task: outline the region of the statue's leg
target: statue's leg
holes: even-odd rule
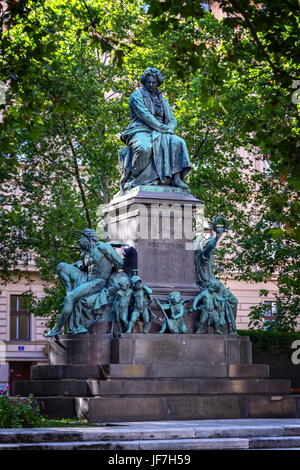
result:
[[[81,273],[81,271],[76,267],[67,263],[62,262],[57,265],[56,269],[60,280],[66,291],[67,292],[73,291],[72,290],[74,285],[78,277]]]
[[[135,309],[132,313],[131,318],[128,324],[128,327],[126,333],[132,333],[134,326],[138,319],[140,315],[141,314],[137,311]]]
[[[129,322],[128,324],[128,308],[126,308],[121,312],[120,317],[124,330],[127,330]]]
[[[166,331],[167,327],[167,322],[165,319],[164,322],[162,324],[161,328],[158,333],[161,334],[162,334]]]
[[[54,328],[44,335],[45,337],[49,337],[58,335],[64,325],[68,320],[73,311],[74,303],[81,298],[94,294],[100,291],[105,285],[106,281],[102,279],[96,279],[91,281],[84,283],[80,285],[75,289],[67,294],[65,298],[62,311],[60,316]],[[85,329],[79,332],[86,332],[87,330]]]
[[[201,333],[199,334],[207,333],[208,331],[208,326],[207,328],[208,322],[208,312],[204,311],[206,312],[202,312],[199,320],[197,324],[196,334],[197,333]]]
[[[188,185],[181,180],[180,173],[182,172],[177,172],[179,173],[174,174],[172,178],[172,185],[179,188],[184,189],[188,189]]]
[[[147,308],[143,311],[142,315],[143,323],[143,333],[149,333],[149,330],[151,325],[150,316]]]
[[[130,141],[130,145],[133,151],[133,157],[132,162],[131,175],[135,177],[139,175],[145,168],[148,164],[150,160],[152,152],[152,144],[151,133],[143,132],[138,132],[132,137]]]
[[[188,152],[185,141],[180,137],[174,134],[170,136],[172,151],[172,166],[171,164],[172,179],[171,184],[176,187],[183,189],[188,189],[188,185],[183,182],[183,175],[191,165],[189,159]]]
[[[228,333],[232,335],[237,335],[236,327],[231,325],[229,325],[229,329]]]
[[[228,308],[229,312],[228,310],[228,333],[236,335],[237,334],[236,329],[236,324],[234,316],[234,314],[231,309],[230,311]]]
[[[226,323],[225,316],[225,312],[223,307],[221,312],[219,312],[219,320],[220,326],[222,326]]]
[[[128,176],[127,181],[123,186],[125,190],[139,185],[146,184],[154,185],[159,183],[159,177],[153,159],[153,149],[152,132],[138,132],[130,139],[129,144],[132,151],[132,160]]]
[[[219,316],[217,312],[213,312],[215,313],[212,313],[212,322],[215,334],[223,334],[221,330],[220,332],[220,323]]]
[[[73,311],[74,307],[74,301],[72,295],[74,291],[72,291],[66,295],[64,300],[62,312],[61,313],[54,328],[44,335],[45,337],[49,337],[56,336],[60,333],[64,325],[68,320]],[[79,289],[80,285],[79,287],[75,289],[75,290]]]
[[[64,325],[67,321],[69,317],[72,312],[73,307],[73,303],[68,302],[64,301],[64,304],[62,312],[60,315],[54,328],[47,333],[42,336],[46,337],[50,337],[59,335]]]
[[[122,321],[121,323],[120,312],[118,311],[115,312],[118,328],[118,333],[122,333],[123,332]]]
[[[70,334],[75,334],[83,332],[82,329],[83,328],[82,321],[82,311],[81,307],[80,302],[76,302],[73,306],[72,315],[70,315],[67,324],[67,333]]]

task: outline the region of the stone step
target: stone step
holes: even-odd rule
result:
[[[171,377],[207,378],[211,377],[250,378],[267,378],[269,375],[269,366],[264,364],[222,364],[208,365],[196,363],[190,364],[165,364],[153,363],[151,364],[110,364],[88,365],[53,365],[33,366],[31,370],[31,376],[33,380],[47,380],[72,378],[76,379],[95,378],[99,378],[103,379],[110,378],[145,378],[160,377],[164,378]]]
[[[113,422],[150,421],[191,420],[224,419],[261,418],[295,418],[300,416],[300,397],[295,395],[250,395],[237,394],[201,395],[163,395],[149,396],[145,395],[127,396],[87,397],[38,397],[34,400],[39,404],[43,413],[52,418],[83,418],[95,423]]]
[[[300,425],[284,425],[279,423],[269,424],[266,419],[264,423],[255,424],[257,420],[246,420],[247,424],[239,424],[239,420],[227,423],[223,420],[219,425],[216,420],[209,422],[204,420],[203,423],[198,421],[167,423],[143,423],[140,425],[132,423],[126,426],[126,423],[119,423],[114,426],[107,424],[104,426],[64,428],[41,428],[19,429],[10,429],[0,430],[0,444],[36,443],[67,442],[110,441],[155,440],[189,439],[252,438],[267,438],[296,437],[300,440]]]
[[[55,443],[51,442],[24,444],[0,444],[0,451],[5,450],[201,450],[199,449],[212,450],[239,449],[249,449],[249,440],[237,438],[227,439],[221,439],[176,439],[168,440],[164,439],[160,440],[142,440],[120,441],[104,441],[106,442],[92,441],[84,442],[80,441],[74,442],[59,442]]]
[[[228,449],[271,450],[286,449],[300,449],[300,419],[229,419],[227,420],[199,420],[163,422],[156,421],[139,423],[135,422],[128,423],[118,422],[114,426],[107,423],[103,426],[82,426],[70,428],[54,428],[4,429],[0,430],[0,450],[78,450],[82,449],[109,450],[172,450],[213,449],[217,450]]]
[[[76,379],[103,378],[104,374],[101,370],[101,365],[86,365],[79,364],[75,365],[36,365],[31,367],[31,380],[42,380],[63,379],[67,379],[71,378]]]
[[[250,448],[260,449],[277,448],[300,448],[300,436],[289,436],[281,437],[275,436],[273,437],[266,437],[252,438],[250,441]]]
[[[295,437],[245,438],[239,437],[237,438],[213,438],[159,439],[140,439],[136,440],[88,441],[43,442],[6,444],[0,443],[0,450],[97,450],[208,450],[253,449],[300,449],[300,437]],[[149,462],[149,460],[144,460],[144,462]]]
[[[36,381],[16,381],[13,386],[13,394],[16,395],[51,396],[77,396],[81,397],[90,396],[117,395],[169,395],[186,394],[190,395],[213,394],[264,394],[282,394],[289,393],[290,389],[290,381],[283,379],[246,378],[242,379],[214,378],[179,378],[155,378],[151,379],[120,379],[96,380],[58,380],[46,381],[42,380]]]

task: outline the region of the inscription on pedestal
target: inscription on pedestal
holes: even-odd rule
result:
[[[153,248],[168,248],[181,249],[185,249],[185,245],[183,243],[167,242],[153,242],[149,241],[148,243],[148,247]]]
[[[193,226],[196,218],[201,216],[203,207],[202,202],[184,191],[176,191],[171,187],[145,187],[141,186],[123,195],[112,200],[110,204],[102,210],[106,218],[107,238],[132,243],[138,252],[138,273],[144,284],[152,288],[155,295],[168,294],[173,290],[177,290],[186,296],[194,296],[198,291],[195,281],[193,234]]]

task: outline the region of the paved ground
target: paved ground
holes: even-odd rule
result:
[[[300,425],[300,418],[275,418],[271,419],[226,419],[204,420],[194,420],[158,421],[136,422],[124,422],[112,423],[112,427],[118,426],[135,427],[139,427],[142,429],[146,427],[153,426],[159,428],[163,427],[168,428],[175,426],[186,427],[196,427],[207,428],[212,427],[214,428],[223,426],[232,428],[237,427],[243,428],[249,426],[271,426]],[[109,426],[108,422],[105,426]]]
[[[213,420],[130,422],[108,423],[96,425],[60,428],[6,429],[0,429],[0,450],[122,450],[187,450],[264,449],[272,450],[279,449],[300,450],[300,419],[231,419],[227,420]]]

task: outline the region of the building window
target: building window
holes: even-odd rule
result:
[[[274,177],[273,172],[271,168],[269,159],[267,155],[263,155],[262,166],[263,173],[266,178],[272,178]]]
[[[266,330],[270,327],[271,323],[275,321],[277,312],[277,308],[276,303],[275,301],[264,301],[264,320],[263,318],[264,324],[264,329]]]
[[[30,340],[30,315],[26,307],[26,303],[25,298],[21,295],[11,295],[10,298],[10,340]]]

